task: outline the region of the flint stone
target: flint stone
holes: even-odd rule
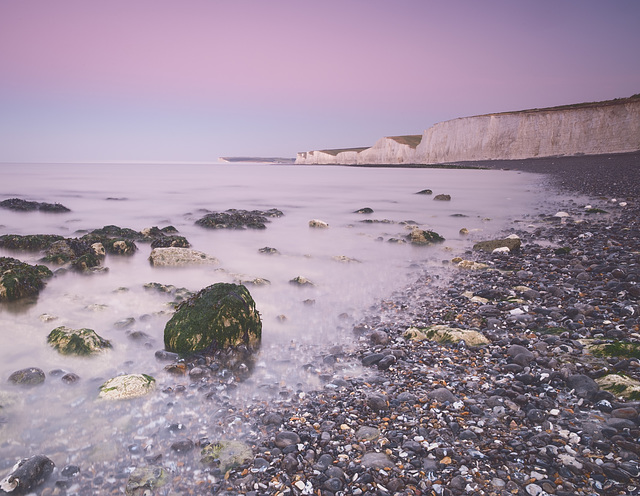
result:
[[[44,280],[53,276],[53,272],[44,265],[30,265],[10,257],[0,257],[0,301],[11,301],[23,298],[37,295],[45,286]]]
[[[484,241],[476,243],[473,247],[473,251],[481,251],[489,253],[492,253],[495,249],[505,247],[512,251],[516,251],[520,249],[521,245],[521,240],[518,238],[506,238],[504,239],[500,239]]]
[[[245,286],[227,283],[217,283],[202,290],[179,305],[173,317],[167,322],[164,332],[165,348],[169,351],[185,354],[201,351],[225,349],[235,346],[244,345],[252,349],[258,347],[261,339],[262,324],[253,299]]]
[[[581,374],[571,375],[567,380],[567,386],[575,390],[576,396],[590,400],[594,398],[600,388],[596,382],[588,376]]]
[[[17,385],[26,386],[32,386],[40,384],[45,381],[45,373],[41,369],[34,367],[22,369],[11,374],[8,379],[12,383]]]
[[[219,260],[202,252],[188,248],[176,247],[164,247],[160,248],[154,248],[151,252],[149,259],[152,266],[175,266],[198,265],[214,265],[219,264]]]
[[[427,393],[427,397],[432,400],[436,401],[439,403],[443,404],[447,402],[452,403],[456,402],[458,399],[449,389],[442,387],[444,388],[438,388],[431,391]]]
[[[36,455],[28,458],[20,460],[13,468],[11,473],[0,482],[0,490],[3,493],[16,494],[25,494],[29,492],[38,485],[42,484],[53,471],[55,466],[52,460],[44,455]]]
[[[366,401],[367,405],[374,411],[379,411],[384,410],[388,408],[388,403],[385,397],[379,394],[372,394],[366,397]]]
[[[297,433],[290,431],[281,431],[276,434],[275,439],[275,444],[277,447],[282,449],[287,447],[287,446],[300,444],[301,440]]]
[[[360,462],[361,466],[368,468],[380,469],[391,468],[395,466],[395,465],[392,461],[386,454],[377,452],[368,452],[363,455]]]

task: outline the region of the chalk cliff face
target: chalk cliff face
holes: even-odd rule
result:
[[[554,156],[589,155],[632,152],[640,150],[640,97],[562,107],[493,114],[461,118],[439,123],[426,130],[422,136],[410,136],[382,138],[372,148],[299,153],[296,164],[343,164],[347,165],[384,164],[432,164],[484,160],[521,159]]]

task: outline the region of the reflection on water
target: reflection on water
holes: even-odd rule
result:
[[[352,346],[351,328],[372,304],[415,279],[420,270],[437,271],[443,261],[532,210],[537,200],[534,177],[519,173],[498,171],[243,165],[183,166],[67,165],[23,165],[1,168],[0,200],[14,197],[63,204],[72,210],[65,214],[0,212],[0,234],[59,234],[70,237],[111,224],[139,230],[149,227],[173,225],[197,249],[220,259],[221,265],[184,268],[152,267],[148,261],[150,246],[138,242],[139,251],[131,257],[106,256],[107,273],[88,275],[66,272],[51,279],[36,301],[0,305],[0,406],[0,457],[8,468],[19,457],[36,453],[56,454],[56,465],[109,462],[119,458],[125,446],[146,442],[164,426],[193,417],[201,428],[188,434],[193,438],[215,431],[216,415],[226,401],[268,401],[270,395],[322,386],[318,375],[305,372],[305,365],[331,345]],[[163,329],[172,312],[172,295],[144,288],[151,281],[196,291],[213,283],[257,278],[268,279],[270,285],[249,287],[263,321],[263,343],[252,378],[236,387],[206,394],[207,404],[187,389],[181,399],[169,402],[161,391],[190,383],[188,378],[169,375],[153,353],[163,348]],[[61,356],[45,343],[48,332],[60,325],[91,328],[114,344],[112,350],[91,359]],[[208,230],[193,224],[207,212],[231,209],[281,209],[285,216],[272,219],[265,230]],[[120,404],[97,401],[97,386],[114,375],[136,372],[156,376],[159,389],[149,397]],[[427,248],[389,242],[390,238],[402,239],[408,232],[402,221],[411,221],[445,236],[445,244]],[[48,374],[44,385],[26,390],[10,387],[5,380],[13,371],[35,365]],[[452,196],[450,202],[434,201],[432,196],[414,194],[426,188]],[[13,253],[3,250],[0,256],[12,256],[31,263],[38,261],[38,253]],[[288,282],[298,275],[314,281],[314,287],[297,287]],[[70,386],[59,379],[66,372],[76,373],[81,379]],[[329,229],[309,229],[311,218],[328,222]],[[344,364],[343,374],[358,374],[356,365]],[[275,247],[280,254],[267,255],[258,251],[264,247]],[[364,206],[374,209],[372,214],[353,213]],[[463,226],[471,232],[467,237],[458,233]],[[348,257],[351,261],[335,260],[337,256]]]

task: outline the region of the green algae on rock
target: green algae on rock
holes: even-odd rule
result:
[[[463,340],[469,346],[479,346],[489,344],[489,340],[481,333],[477,331],[471,330],[453,328],[443,325],[436,325],[425,328],[420,328],[412,327],[406,330],[404,334],[404,338],[414,341],[430,340],[442,343],[458,343]]]
[[[72,329],[65,326],[60,326],[51,331],[47,338],[47,342],[62,354],[69,355],[90,355],[99,353],[104,350],[112,347],[111,343],[107,340],[99,336],[94,330],[86,328],[78,329]]]
[[[26,235],[7,234],[0,236],[0,247],[12,250],[33,251],[40,251],[48,248],[56,241],[64,240],[64,237],[59,235],[50,235],[44,234]]]
[[[226,473],[227,471],[244,463],[253,457],[253,453],[250,447],[242,442],[230,440],[210,444],[204,447],[201,452],[201,463],[208,465],[219,463],[218,467],[222,473]]]
[[[164,335],[165,349],[181,354],[187,354],[200,351],[222,349],[243,344],[253,349],[258,346],[261,339],[262,323],[253,299],[245,286],[228,283],[217,283],[201,290],[195,295],[179,305],[174,315],[165,326]]]
[[[414,228],[407,238],[412,244],[426,246],[431,245],[435,243],[443,242],[446,240],[442,236],[435,232],[430,230],[423,230],[418,228]]]
[[[155,490],[165,485],[168,481],[168,475],[164,468],[160,467],[137,467],[130,475],[126,484],[125,493],[126,496],[142,496],[150,494]]]
[[[115,377],[107,381],[100,387],[99,398],[110,400],[116,400],[136,398],[147,394],[155,389],[156,383],[154,378],[145,374],[129,374]]]
[[[10,257],[0,257],[0,301],[11,301],[26,297],[37,295],[45,285],[44,279],[52,277],[53,273],[45,265],[37,265],[33,266]]]

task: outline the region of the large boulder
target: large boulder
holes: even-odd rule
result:
[[[168,351],[184,354],[202,351],[209,351],[242,345],[252,348],[258,347],[261,339],[262,323],[254,301],[245,286],[227,283],[217,283],[201,290],[195,295],[179,305],[174,315],[165,326],[164,335],[165,346]]]
[[[91,355],[99,353],[104,350],[112,347],[109,341],[99,336],[94,330],[85,328],[79,329],[72,329],[64,326],[60,326],[51,331],[47,338],[47,342],[53,346],[56,350],[62,354],[69,355]]]
[[[11,301],[26,297],[37,295],[40,290],[44,288],[45,284],[44,280],[53,276],[50,269],[43,265],[37,265],[33,266],[10,257],[0,257],[0,301]]]

